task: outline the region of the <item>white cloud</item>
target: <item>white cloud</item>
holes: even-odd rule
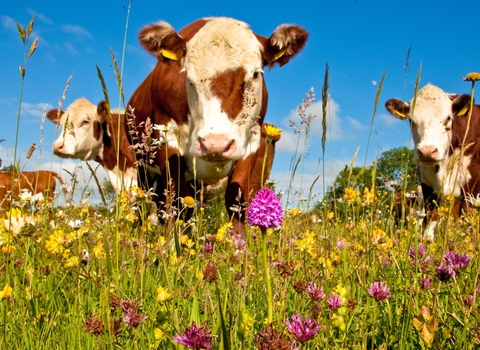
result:
[[[283,132],[281,139],[277,144],[276,150],[280,152],[285,152],[294,153],[296,148],[298,136],[289,125],[290,120],[294,121],[297,127],[304,128],[305,125],[300,124],[301,120],[297,110],[292,110],[288,116],[282,120]],[[342,130],[342,121],[339,116],[340,108],[338,104],[332,99],[330,99],[327,111],[327,131],[326,136],[328,141],[337,140],[342,140],[344,136],[344,132]],[[311,122],[311,127],[308,137],[311,141],[313,139],[317,143],[322,137],[323,132],[322,121],[322,101],[318,101],[312,103],[305,113],[308,115],[317,115]],[[303,139],[305,133],[301,132],[300,138]],[[303,140],[300,140],[301,144],[303,145]]]
[[[27,12],[33,16],[37,19],[47,24],[52,24],[53,22],[51,19],[42,14],[37,12],[34,10],[30,8],[27,8]]]
[[[0,17],[0,22],[2,26],[3,27],[7,29],[11,29],[11,30],[15,29],[16,31],[16,27],[15,20],[8,16],[4,15]]]
[[[62,30],[67,33],[75,35],[78,39],[79,38],[85,37],[90,39],[91,35],[86,29],[79,25],[74,25],[68,24],[62,26]]]
[[[47,103],[38,103],[34,104],[23,102],[21,106],[21,111],[23,115],[28,116],[38,117],[41,118],[49,106]]]
[[[369,128],[369,126],[363,124],[357,120],[351,117],[347,117],[347,120],[350,126],[355,130],[359,131],[368,130]]]

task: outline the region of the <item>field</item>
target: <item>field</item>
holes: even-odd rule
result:
[[[186,206],[163,213],[165,224],[148,218],[152,195],[138,188],[122,192],[111,205],[90,203],[87,195],[65,206],[40,201],[32,206],[25,197],[18,207],[0,211],[0,348],[13,349],[183,349],[183,345],[195,349],[472,349],[480,347],[479,309],[477,299],[480,267],[478,253],[480,214],[475,207],[459,221],[449,215],[454,198],[445,198],[439,209],[440,220],[434,241],[422,241],[422,215],[405,206],[394,214],[395,193],[376,188],[373,184],[362,188],[350,186],[332,202],[323,201],[300,208],[283,208],[274,190],[262,190],[270,205],[255,200],[251,206],[258,210],[249,214],[246,237],[238,237],[233,233],[221,198],[205,203],[186,196],[182,201],[194,213],[189,220],[184,217]],[[298,176],[292,168],[292,181]]]

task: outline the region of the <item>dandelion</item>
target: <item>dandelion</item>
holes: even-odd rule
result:
[[[168,300],[172,296],[168,293],[167,289],[165,289],[161,286],[160,286],[156,289],[157,295],[156,300],[159,302],[164,302]]]
[[[377,281],[372,283],[368,291],[368,294],[377,301],[380,301],[388,299],[391,295],[388,287],[385,283],[381,281]]]
[[[265,229],[272,228],[277,228],[281,226],[283,221],[283,212],[280,200],[276,196],[274,191],[268,188],[262,188],[253,199],[248,209],[248,221],[251,226],[258,226]]]
[[[343,302],[339,294],[333,293],[335,294],[330,295],[328,299],[327,304],[330,309],[334,311],[341,307],[343,304]]]
[[[303,344],[304,344],[313,339],[321,328],[322,326],[316,323],[312,318],[308,317],[304,320],[301,318],[303,317],[297,314],[291,317],[291,318],[286,320],[286,325],[288,329],[294,336],[296,340]]]
[[[362,196],[362,206],[368,206],[374,204],[374,203],[376,200],[375,192],[373,188],[371,189],[369,189],[366,187],[365,186],[364,193]]]
[[[13,288],[7,283],[4,287],[2,291],[0,291],[0,301],[12,295],[13,291]]]
[[[282,130],[273,125],[268,124],[264,124],[263,127],[265,130],[266,135],[271,138],[274,139],[282,134]]]
[[[206,329],[205,326],[198,327],[194,321],[191,326],[185,330],[185,332],[181,335],[176,335],[172,338],[175,342],[185,346],[191,349],[212,349],[212,345],[211,343],[213,336],[209,335],[211,331]]]

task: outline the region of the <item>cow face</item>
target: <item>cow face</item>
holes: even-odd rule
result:
[[[98,156],[102,148],[102,122],[101,118],[97,113],[97,107],[86,99],[82,98],[75,101],[69,106],[65,112],[59,111],[56,109],[50,110],[47,114],[48,119],[62,127],[58,138],[53,144],[53,150],[56,155],[63,158],[72,158],[84,160],[91,160]]]
[[[267,106],[267,92],[263,75],[263,66],[284,65],[304,47],[309,34],[303,29],[296,26],[286,25],[279,26],[269,39],[253,33],[245,23],[229,18],[207,18],[195,22],[183,29],[178,36],[168,24],[163,22],[145,27],[139,36],[142,46],[158,57],[160,61],[180,65],[182,73],[186,76],[186,92],[189,110],[186,144],[182,146],[182,153],[186,159],[190,172],[195,165],[197,178],[209,179],[223,177],[231,171],[234,161],[244,159],[249,155],[258,150],[260,143],[260,132]]]
[[[411,102],[407,103],[397,99],[388,100],[385,105],[388,112],[399,119],[410,121],[412,135],[415,146],[415,160],[420,164],[426,166],[435,166],[447,158],[450,151],[450,146],[452,135],[452,125],[453,121],[452,112],[452,100],[454,96],[444,92],[438,87],[429,84],[419,90],[416,97]]]

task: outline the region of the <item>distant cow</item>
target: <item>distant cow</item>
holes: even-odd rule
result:
[[[480,110],[478,105],[474,105],[471,118],[468,134],[466,135],[470,101],[470,96],[466,95],[447,94],[438,87],[429,84],[418,91],[413,107],[413,100],[409,103],[396,99],[392,99],[386,102],[386,109],[394,116],[403,120],[409,120],[415,147],[415,160],[418,164],[421,184],[428,218],[428,224],[424,233],[425,238],[433,239],[437,217],[436,206],[441,198],[450,195],[461,200],[461,206],[454,206],[454,215],[458,216],[462,208],[468,208],[468,204],[465,199],[467,194],[475,196],[480,192],[480,145],[477,141],[480,136]]]
[[[228,185],[226,193],[226,207],[233,219],[234,229],[244,235],[245,208],[252,195],[261,187],[260,176],[252,177],[252,173],[261,166],[263,155],[261,148],[261,131],[267,108],[268,96],[263,74],[264,67],[282,66],[303,49],[308,37],[307,31],[295,25],[280,25],[268,39],[251,31],[247,24],[234,19],[221,17],[197,20],[177,33],[169,24],[162,22],[146,26],[139,32],[139,41],[144,48],[158,59],[156,66],[133,94],[127,106],[127,113],[131,113],[130,128],[138,135],[144,134],[145,122],[150,118],[152,123],[165,126],[165,133],[155,130],[152,138],[168,140],[156,154],[155,169],[150,169],[162,175],[162,184],[157,192],[162,197],[166,188],[179,197],[188,195],[187,181],[194,176],[199,180],[210,181],[228,176]],[[132,143],[136,145],[140,143],[138,138],[132,137]]]
[[[18,200],[22,191],[29,191],[35,199],[48,198],[53,200],[56,184],[55,179],[58,180],[63,190],[67,200],[68,200],[68,195],[65,188],[65,185],[62,179],[56,172],[39,170],[40,171],[33,171],[15,172],[13,175],[12,172],[0,172],[0,207],[7,207],[10,203],[11,199]],[[12,178],[14,182],[12,184]]]
[[[130,146],[125,129],[124,113],[112,110],[109,116],[105,101],[96,106],[83,97],[73,102],[64,112],[54,108],[47,113],[47,118],[61,127],[59,138],[53,144],[53,150],[55,154],[63,158],[71,158],[83,160],[94,160],[101,164],[105,169],[113,186],[117,192],[132,185],[137,185],[137,172],[134,153]],[[117,149],[118,151],[118,162],[117,159]]]

